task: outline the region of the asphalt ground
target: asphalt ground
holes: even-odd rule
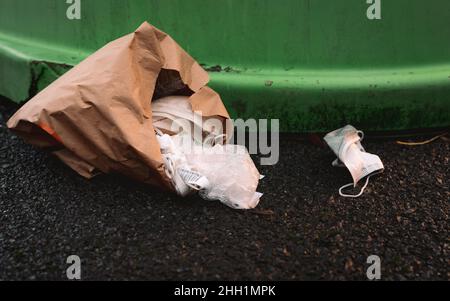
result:
[[[82,178],[51,155],[26,144],[6,128],[6,121],[17,108],[1,100],[0,112],[0,280],[66,280],[67,256],[77,254],[82,260],[82,279],[87,280],[366,280],[367,256],[378,255],[381,259],[382,280],[450,280],[449,219],[450,200],[449,165],[450,147],[449,138],[444,137],[422,146],[401,146],[391,140],[366,139],[363,143],[367,151],[380,155],[386,168],[384,173],[372,179],[365,194],[356,200],[339,197],[338,187],[351,181],[347,170],[330,167],[334,156],[328,148],[308,142],[298,135],[280,135],[280,162],[274,166],[259,166],[259,159],[255,157],[259,170],[266,176],[261,182],[259,191],[265,193],[258,208],[250,211],[235,211],[217,202],[209,202],[196,197],[182,199],[116,175],[102,175],[90,181]]]

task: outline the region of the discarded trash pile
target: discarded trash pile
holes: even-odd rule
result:
[[[217,119],[211,118],[205,121],[200,114],[192,111],[188,97],[178,96],[173,96],[160,99],[153,103],[153,110],[154,126],[164,159],[166,173],[178,194],[183,197],[198,190],[203,198],[209,200],[219,200],[230,207],[238,209],[248,209],[256,207],[262,194],[256,192],[260,176],[245,147],[236,145],[222,144],[226,138],[226,134],[214,131],[223,127]]]
[[[90,178],[99,173],[119,173],[143,182],[174,191],[183,196],[199,191],[200,195],[207,200],[218,200],[233,208],[246,209],[255,208],[262,194],[255,192],[261,177],[245,147],[227,144],[233,130],[229,116],[218,94],[207,86],[209,79],[207,72],[168,35],[145,22],[133,33],[110,43],[73,68],[24,105],[8,122],[8,127],[33,145],[51,150],[59,158],[82,176]]]
[[[8,127],[33,145],[51,150],[56,156],[81,175],[89,179],[99,173],[120,173],[140,181],[173,191],[182,197],[198,192],[205,200],[218,200],[235,209],[251,209],[257,206],[262,195],[256,191],[261,177],[245,147],[229,144],[233,128],[226,109],[217,93],[206,86],[209,80],[207,72],[170,37],[149,24],[145,22],[133,33],[110,43],[83,61],[25,104],[8,122]],[[338,192],[345,197],[360,197],[367,186],[371,175],[382,172],[384,167],[379,157],[366,152],[361,144],[363,133],[350,125],[325,135],[325,140],[338,158],[333,162],[333,166],[346,166],[353,177],[353,183],[343,186]],[[359,194],[354,195],[346,194],[342,190],[356,184],[365,177],[366,181]]]

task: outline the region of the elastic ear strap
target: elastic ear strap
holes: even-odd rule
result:
[[[357,132],[359,136],[360,134],[360,141],[362,142],[364,140],[365,136],[364,132],[360,130],[358,131]]]
[[[369,180],[371,176],[368,176],[364,185],[361,189],[359,193],[356,195],[351,195],[343,193],[342,190],[353,185],[353,183],[350,183],[341,187],[339,190],[339,192],[340,196],[350,198],[357,198],[361,196],[364,192],[364,191],[367,187],[369,183]]]

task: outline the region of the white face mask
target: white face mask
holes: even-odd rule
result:
[[[325,135],[324,139],[336,155],[338,158],[331,164],[334,166],[343,166],[347,167],[351,174],[353,179],[353,183],[345,185],[339,190],[341,196],[348,197],[360,197],[367,186],[371,175],[382,172],[384,166],[379,157],[375,155],[366,152],[360,143],[364,137],[363,132],[356,130],[351,124]],[[366,176],[366,182],[358,195],[350,195],[342,193],[342,189],[352,186],[356,187],[357,183]]]

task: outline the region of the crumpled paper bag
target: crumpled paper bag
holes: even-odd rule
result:
[[[226,122],[229,116],[218,94],[207,86],[209,79],[207,72],[168,35],[145,21],[135,32],[111,42],[87,58],[26,103],[8,122],[8,127],[32,145],[50,149],[61,160],[84,177],[90,178],[99,173],[119,173],[143,182],[174,190],[163,169],[163,161],[152,123],[151,100],[168,95],[189,95],[193,111],[201,111],[205,117],[216,116]]]

